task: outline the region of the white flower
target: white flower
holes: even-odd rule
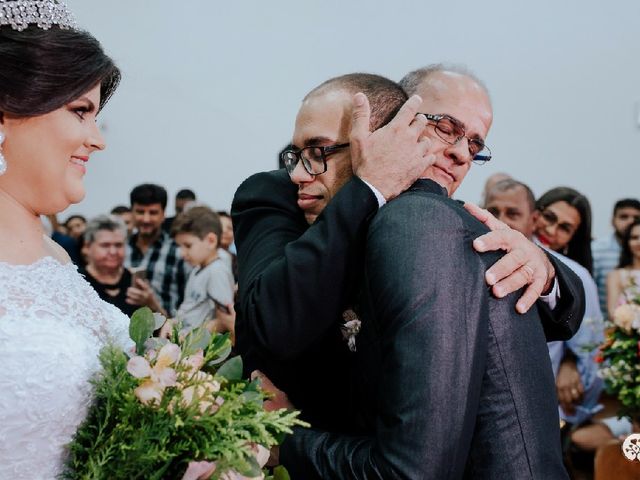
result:
[[[174,364],[180,359],[181,351],[179,346],[171,343],[168,343],[162,347],[155,358],[155,365],[151,366],[150,362],[146,358],[139,356],[135,356],[130,359],[127,365],[127,371],[134,377],[147,380],[134,390],[135,395],[142,403],[147,404],[154,402],[160,403],[165,388],[176,385],[177,379],[177,374],[175,370],[169,366]]]
[[[186,367],[186,371],[190,374],[195,374],[203,366],[204,362],[204,354],[202,349],[200,349],[194,354],[186,357],[180,361],[180,365]]]

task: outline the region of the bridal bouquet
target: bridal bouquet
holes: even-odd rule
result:
[[[305,425],[297,417],[299,412],[283,410],[265,412],[261,404],[268,397],[260,388],[258,381],[242,380],[242,363],[240,357],[227,358],[232,350],[228,334],[211,335],[204,327],[194,330],[184,338],[179,338],[175,328],[171,341],[153,338],[152,333],[161,319],[145,307],[135,312],[130,322],[130,335],[136,346],[136,354],[129,356],[114,346],[105,347],[99,356],[103,369],[95,382],[96,400],[70,446],[70,457],[63,477],[69,479],[181,479],[190,464],[207,461],[215,479],[263,478],[262,467],[268,457],[268,449],[281,441],[294,425]],[[288,478],[281,471],[275,478]]]
[[[605,342],[600,348],[600,352],[596,360],[604,364],[599,373],[605,382],[605,387],[608,393],[615,395],[621,403],[620,415],[635,418],[640,417],[640,288],[633,282],[625,291],[626,302],[616,308],[611,324],[607,330]]]

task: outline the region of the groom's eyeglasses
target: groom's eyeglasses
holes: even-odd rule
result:
[[[282,151],[280,155],[281,160],[290,176],[292,175],[299,161],[301,161],[304,168],[307,173],[313,176],[321,175],[327,171],[327,165],[326,161],[328,156],[342,149],[349,147],[349,143],[326,146],[311,146],[300,149],[289,148]]]

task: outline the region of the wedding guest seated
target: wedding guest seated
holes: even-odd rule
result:
[[[84,259],[83,259],[77,243],[74,238],[70,237],[67,233],[66,227],[58,222],[57,217],[54,213],[49,215],[42,215],[41,218],[45,231],[46,235],[63,248],[67,253],[74,264],[81,267],[84,263]]]
[[[180,253],[184,260],[194,268],[189,275],[185,288],[184,301],[180,306],[175,319],[182,323],[183,330],[190,330],[204,324],[212,331],[233,331],[233,326],[223,325],[216,321],[216,312],[219,308],[227,313],[234,300],[234,280],[230,270],[218,255],[220,238],[223,233],[219,215],[207,207],[199,206],[191,208],[177,216],[173,224],[171,233],[180,248]]]
[[[146,279],[152,287],[155,294],[161,301],[163,310],[170,316],[175,314],[178,307],[182,302],[186,280],[190,269],[178,255],[179,247],[162,227],[167,200],[167,192],[163,187],[153,184],[143,184],[135,187],[130,193],[131,207],[136,231],[127,241],[125,259],[125,266],[144,270]],[[128,295],[131,301],[138,304],[145,303],[145,281],[136,279],[136,286],[128,291]]]
[[[593,241],[591,247],[592,247],[594,266],[594,279],[598,286],[601,308],[604,314],[607,314],[607,276],[613,269],[617,268],[620,258],[621,248],[623,237],[629,225],[640,218],[640,201],[634,198],[625,198],[617,201],[614,206],[611,222],[614,232],[608,236]]]
[[[541,195],[536,202],[536,209],[540,212],[536,216],[535,233],[537,238],[544,246],[577,262],[589,271],[591,276],[593,272],[593,259],[591,249],[591,209],[588,199],[578,191],[568,187],[556,187]]]
[[[634,288],[640,285],[640,219],[637,219],[628,226],[622,237],[621,244],[622,248],[619,259],[618,267],[607,275],[607,305],[609,318],[613,320],[613,314],[615,310],[620,304],[628,301],[626,293],[628,289],[633,292]],[[637,294],[637,287],[634,292]]]
[[[133,303],[127,296],[128,289],[132,286],[133,278],[131,272],[124,267],[126,228],[121,220],[114,216],[101,215],[91,220],[87,225],[84,236],[83,254],[87,260],[86,267],[79,270],[103,300],[116,306],[124,313],[129,316],[137,309],[145,305],[155,311],[161,311],[161,307],[150,286],[146,286],[145,302]]]
[[[126,206],[122,205],[118,205],[111,210],[110,214],[119,217],[123,221],[126,226],[127,230],[127,237],[132,236],[134,229],[133,215],[130,208]]]
[[[229,213],[225,211],[218,211],[222,227],[222,231],[218,253],[221,258],[227,265],[232,272],[236,281],[237,281],[237,268],[236,251],[234,239],[232,219]]]
[[[487,196],[488,192],[499,182],[503,180],[509,179],[513,178],[509,174],[502,172],[496,172],[488,177],[485,182],[481,196],[480,205],[486,205]]]
[[[171,231],[172,224],[176,217],[184,211],[186,206],[190,203],[196,201],[196,194],[190,189],[183,189],[178,191],[175,197],[175,217],[166,217],[163,222],[162,229],[168,233],[172,232]]]
[[[68,217],[64,224],[66,228],[68,235],[73,238],[77,241],[81,238],[85,230],[87,222],[86,218],[84,216],[75,214]]]
[[[607,302],[609,313],[609,318],[613,320],[613,314],[617,306],[624,302],[627,296],[631,298],[638,293],[636,285],[640,285],[640,220],[634,220],[621,237],[621,253],[618,268],[610,272],[607,277]],[[574,432],[573,441],[583,449],[589,451],[595,451],[613,440],[625,437],[632,432],[632,424],[629,418],[619,418],[615,416],[605,418]]]

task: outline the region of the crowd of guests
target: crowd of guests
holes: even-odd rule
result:
[[[179,190],[175,197],[175,216],[166,217],[167,191],[159,185],[144,184],[135,187],[130,194],[130,206],[118,205],[110,213],[89,219],[75,213],[59,224],[54,216],[44,220],[51,224],[52,237],[67,250],[79,269],[103,300],[113,304],[128,316],[143,305],[172,319],[159,334],[164,336],[177,324],[185,331],[204,324],[210,331],[234,333],[234,302],[237,278],[232,220],[229,214],[198,204],[196,194],[190,189]],[[611,441],[628,435],[632,430],[631,420],[615,417],[615,402],[604,394],[602,379],[598,376],[597,347],[603,340],[606,317],[611,317],[631,281],[640,282],[640,201],[634,198],[621,199],[615,203],[611,220],[613,231],[608,237],[592,240],[590,203],[586,196],[569,187],[554,188],[537,197],[527,185],[503,173],[490,176],[486,183],[482,201],[484,207],[497,218],[558,257],[581,278],[585,292],[586,308],[581,327],[574,337],[565,342],[549,342],[548,347],[556,382],[560,416],[564,426],[567,461],[587,470],[597,449]]]
[[[223,211],[217,212],[206,206],[198,204],[195,193],[188,189],[179,190],[175,198],[175,216],[166,217],[167,192],[161,185],[143,184],[135,187],[130,194],[130,206],[118,205],[111,212],[88,219],[81,215],[71,215],[62,224],[53,216],[42,219],[50,229],[52,238],[66,250],[83,275],[103,300],[114,305],[130,317],[138,308],[146,307],[171,319],[162,334],[167,335],[176,324],[185,332],[204,324],[211,331],[230,332],[233,336],[233,305],[236,288],[233,231],[229,214]]]
[[[565,187],[553,188],[536,198],[527,185],[504,174],[498,174],[487,181],[484,194],[484,207],[502,221],[556,255],[576,273],[582,281],[585,293],[586,308],[581,327],[574,337],[564,342],[550,342],[548,346],[556,381],[560,417],[563,421],[567,459],[577,469],[589,470],[593,461],[593,454],[600,448],[615,440],[628,436],[632,431],[632,420],[615,416],[616,402],[604,394],[602,380],[598,375],[599,365],[596,360],[599,345],[604,341],[605,318],[612,318],[616,307],[625,300],[625,291],[640,281],[640,200],[633,198],[620,199],[614,204],[611,221],[613,231],[609,236],[592,240],[591,229],[592,220],[590,203],[586,196],[571,188]]]

